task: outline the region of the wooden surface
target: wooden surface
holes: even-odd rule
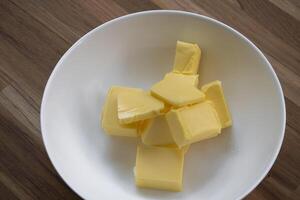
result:
[[[257,45],[265,54],[272,64],[280,80],[284,90],[287,110],[287,126],[283,146],[274,166],[266,178],[246,199],[272,200],[277,199],[300,199],[300,72],[300,0],[186,0],[182,1],[164,0],[154,0],[150,1],[140,0],[116,0],[112,1],[96,0],[55,0],[0,0],[0,199],[81,199],[69,189],[58,175],[51,164],[45,151],[41,137],[39,119],[41,99],[46,82],[54,66],[66,50],[78,39],[93,28],[109,20],[126,14],[144,10],[157,9],[173,9],[190,11],[208,16],[219,20],[233,27],[245,35]]]

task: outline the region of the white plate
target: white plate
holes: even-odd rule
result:
[[[149,11],[129,15],[113,20],[98,27],[84,36],[69,49],[57,64],[47,83],[43,98],[41,112],[41,125],[44,142],[50,158],[59,174],[72,189],[85,199],[120,199],[124,200],[149,199],[240,199],[252,190],[263,178],[270,169],[276,158],[282,143],[285,127],[285,105],[281,86],[270,64],[258,48],[242,35],[230,27],[210,18],[190,13],[178,11]],[[175,50],[176,40],[198,43],[203,53],[200,68],[200,84],[218,79],[222,81],[233,119],[233,127],[227,129],[217,138],[193,144],[186,157],[184,173],[184,191],[179,193],[142,189],[135,188],[133,170],[135,163],[136,139],[113,137],[107,136],[99,126],[99,116],[107,92],[110,86],[117,85],[136,87],[147,89],[162,78],[165,73],[171,70]]]

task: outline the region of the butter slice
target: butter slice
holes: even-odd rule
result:
[[[143,143],[143,144],[151,146],[157,146],[171,148],[178,148],[178,147],[173,138],[171,131],[167,122],[166,117],[165,115],[162,115],[150,120],[145,120],[144,122],[140,123],[139,135],[141,135],[141,139]],[[181,148],[184,153],[186,153],[189,149],[190,145],[187,145]]]
[[[147,127],[148,128],[145,128],[141,136],[142,142],[147,145],[164,145],[175,144],[175,143],[171,134],[171,132],[167,123],[167,121],[165,115],[160,115],[162,116],[155,117],[154,119],[148,120],[150,121]]]
[[[225,99],[223,91],[221,82],[217,80],[202,86],[201,90],[206,94],[206,99],[212,101],[214,105],[220,119],[221,125],[223,129],[232,125],[232,121],[230,113]]]
[[[135,173],[135,181],[137,186],[141,187],[157,189],[175,191],[181,191],[182,189],[183,166],[184,160],[184,151],[176,148],[158,147],[150,146],[138,145],[137,151]]]
[[[147,119],[152,118],[160,114],[160,111],[164,109],[164,103],[153,97],[147,92],[143,91],[135,90],[137,91],[127,91],[123,92],[118,95],[118,114],[119,122],[122,124],[126,124],[135,122]]]
[[[221,125],[216,111],[212,103],[206,100],[205,102],[188,107],[184,107],[176,110],[172,110],[166,114],[167,121],[171,130],[173,138],[178,146],[182,147],[188,144],[190,144],[206,139],[217,136],[221,130]]]
[[[178,107],[196,103],[203,101],[205,98],[205,94],[194,86],[189,81],[185,79],[180,79],[166,78],[152,86],[151,90],[151,94],[156,97],[160,99],[173,106]]]
[[[197,74],[198,69],[201,55],[201,50],[197,44],[188,43],[180,41],[177,41],[175,59],[173,69],[174,72],[186,74]]]
[[[167,73],[164,78],[165,79],[169,79],[175,82],[175,81],[179,81],[177,80],[181,79],[186,82],[192,84],[190,85],[194,85],[196,87],[198,86],[199,80],[199,76],[198,74],[194,75],[195,74],[189,75],[181,74],[172,72],[171,73]]]
[[[104,105],[102,113],[102,117],[101,124],[106,133],[112,135],[120,136],[137,137],[138,133],[137,130],[138,123],[135,123],[123,125],[120,124],[118,119],[117,100],[118,95],[123,92],[141,91],[139,89],[122,87],[114,86],[112,87],[111,87],[107,95]]]

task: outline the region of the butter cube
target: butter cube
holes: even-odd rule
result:
[[[217,81],[212,82],[205,85],[200,89],[205,93],[206,97],[206,99],[212,101],[214,105],[220,119],[221,125],[223,129],[232,125],[232,121],[230,113],[225,99],[223,91],[221,82],[217,80]]]
[[[139,145],[137,149],[136,163],[135,172],[135,181],[137,186],[141,187],[157,189],[165,190],[178,191],[182,191],[182,180],[183,172],[184,154],[183,150],[175,148],[159,147]]]
[[[101,126],[105,131],[108,134],[112,135],[123,136],[136,137],[138,134],[137,129],[138,123],[134,123],[130,124],[122,125],[119,122],[118,116],[117,99],[118,95],[123,92],[125,92],[142,91],[139,89],[122,87],[114,86],[112,87],[111,87],[107,95],[102,112]]]
[[[171,148],[178,148],[178,147],[173,138],[171,131],[167,122],[166,117],[165,115],[160,115],[162,116],[159,116],[149,120],[145,120],[144,122],[140,123],[139,130],[139,135],[141,135],[141,139],[143,143],[143,144],[151,146],[157,146]],[[185,153],[189,150],[190,145],[185,146],[180,149]]]
[[[167,121],[171,130],[173,138],[178,146],[180,147],[196,142],[216,136],[220,133],[221,129],[221,125],[216,111],[212,103],[206,100],[205,102],[188,107],[184,107],[176,110],[172,110],[166,114]]]
[[[197,74],[198,69],[201,55],[201,51],[198,45],[196,44],[188,43],[180,41],[177,41],[175,59],[173,69],[174,72],[186,74]]]
[[[160,114],[160,111],[164,109],[164,103],[153,97],[147,92],[138,90],[134,90],[136,91],[125,91],[119,94],[118,97],[118,114],[119,122],[122,124],[126,124],[135,122],[147,119],[152,118]]]
[[[190,84],[195,86],[196,88],[198,85],[199,81],[199,77],[198,73],[197,75],[188,75],[182,74],[171,72],[172,73],[167,73],[164,78],[165,79],[169,79],[174,82],[179,80],[180,79],[181,79],[186,82],[190,83]]]
[[[166,78],[152,86],[151,90],[151,94],[156,97],[163,100],[167,103],[173,106],[178,107],[196,103],[203,101],[205,98],[205,94],[194,86],[195,85],[191,85],[190,81],[185,79],[180,79]]]
[[[161,116],[156,117],[153,119],[149,120],[149,122],[147,128],[145,128],[141,136],[142,142],[147,145],[164,145],[175,144],[175,143],[171,134],[171,132],[167,123],[165,115],[161,115]]]

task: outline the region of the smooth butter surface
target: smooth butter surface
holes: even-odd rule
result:
[[[218,116],[212,103],[208,101],[207,101],[188,107],[184,107],[176,110],[172,110],[166,114],[167,121],[171,130],[173,138],[178,146],[180,147],[196,142],[216,136],[220,133],[221,129],[221,125]]]
[[[205,94],[194,86],[195,85],[191,85],[190,81],[185,79],[178,79],[174,80],[173,78],[167,78],[153,85],[151,89],[151,94],[156,97],[160,99],[173,106],[178,107],[203,101],[205,98]]]
[[[180,80],[182,80],[195,86],[196,87],[198,86],[199,80],[199,76],[198,74],[194,75],[195,74],[190,75],[187,75],[178,73],[170,72],[172,73],[167,73],[164,78],[165,79],[169,79],[174,82]]]
[[[153,119],[149,120],[149,122],[147,128],[145,128],[143,133],[141,134],[142,142],[147,145],[166,145],[175,144],[175,143],[171,134],[171,132],[167,123],[165,115],[160,115],[162,116],[158,116]]]
[[[177,41],[175,58],[174,62],[173,71],[176,72],[186,74],[197,74],[198,69],[201,55],[201,51],[197,44],[188,43],[180,41]]]
[[[187,153],[190,148],[191,144],[190,146],[189,144],[182,147],[178,147],[176,143],[174,141],[174,144],[164,145],[160,146],[163,147],[172,148],[176,148],[182,150],[182,153],[185,153],[183,154]]]
[[[121,87],[117,86],[112,86],[114,87],[111,87],[107,95],[104,105],[102,113],[102,117],[101,124],[106,133],[112,135],[123,136],[136,137],[138,134],[137,129],[138,123],[134,123],[130,124],[122,125],[119,122],[118,116],[117,99],[118,95],[123,92],[136,91],[141,91],[140,89],[132,88]]]
[[[141,135],[141,139],[144,145],[156,146],[172,148],[178,148],[178,147],[173,138],[171,131],[167,122],[166,117],[165,115],[161,115],[149,120],[147,120],[139,124],[141,125],[139,129],[140,130],[139,135]],[[181,148],[184,153],[186,153],[189,149],[190,145],[187,145]]]
[[[161,101],[151,96],[148,92],[136,90],[137,91],[125,91],[119,94],[118,97],[118,114],[119,122],[122,124],[126,124],[135,122],[147,119],[152,118],[160,114],[160,111],[164,109],[164,103]]]
[[[135,173],[136,186],[156,189],[176,191],[181,191],[182,189],[183,163],[184,165],[184,151],[176,148],[158,147],[149,146],[143,145],[138,145],[137,151]]]
[[[217,80],[202,86],[201,90],[205,93],[206,97],[206,99],[212,101],[219,116],[222,127],[223,129],[232,125],[232,121],[230,113],[225,99],[223,91],[221,82]]]

